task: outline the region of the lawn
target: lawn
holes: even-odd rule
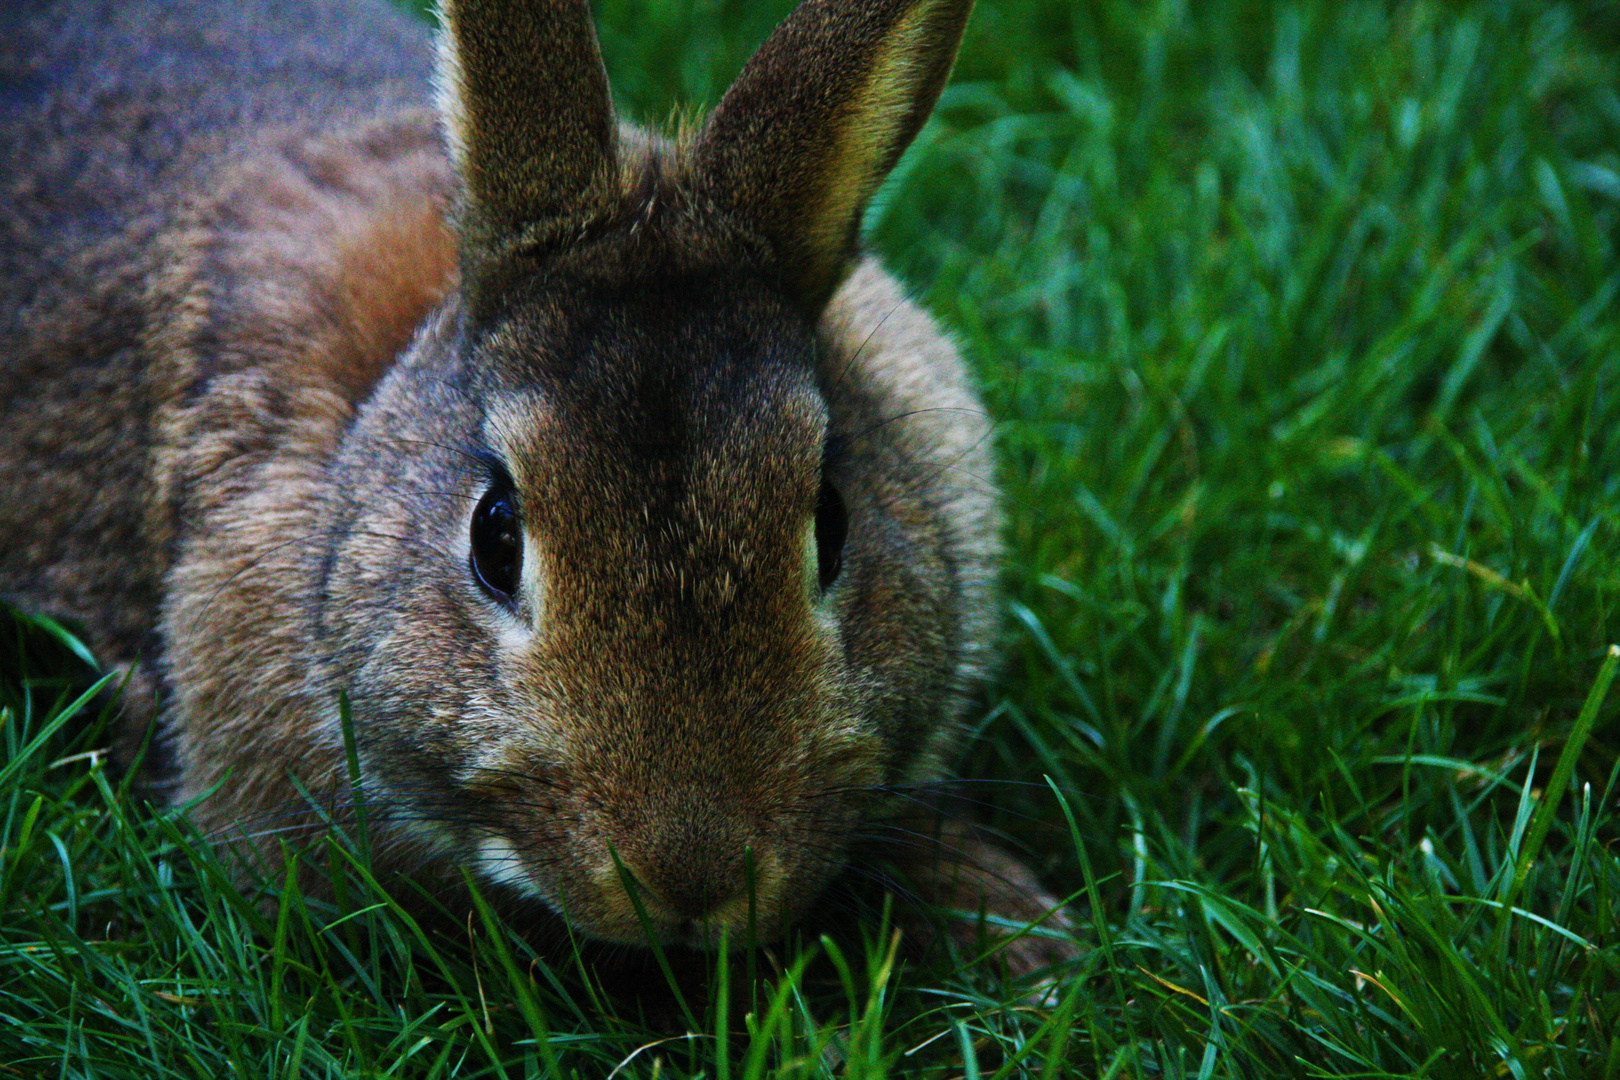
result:
[[[1043,997],[965,956],[919,960],[895,949],[878,910],[833,936],[747,953],[659,1008],[604,994],[565,951],[542,958],[485,910],[418,922],[377,895],[345,845],[307,851],[347,884],[336,907],[240,896],[178,816],[153,812],[101,763],[107,720],[90,700],[96,674],[63,632],[10,615],[0,622],[0,1077],[350,1077],[977,1077],[1620,1076],[1620,687],[1620,567],[1620,10],[1611,4],[980,0],[952,86],[867,220],[869,242],[965,345],[994,418],[1009,520],[1004,662],[976,708],[978,732],[950,796],[1008,835],[1072,904],[1083,955]],[[786,2],[597,2],[607,60],[625,111],[653,122],[716,97]]]

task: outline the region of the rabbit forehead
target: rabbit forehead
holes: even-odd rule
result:
[[[529,272],[511,278],[499,301],[486,297],[468,312],[475,361],[496,384],[538,384],[555,393],[589,393],[598,388],[625,385],[627,380],[663,379],[668,382],[692,382],[768,366],[814,368],[815,325],[786,298],[773,278],[746,264],[727,265],[708,260],[689,262],[668,251],[661,237],[643,234],[635,240],[616,237],[537,259]]]
[[[482,439],[513,477],[527,530],[547,568],[548,623],[605,602],[658,607],[681,592],[712,616],[725,607],[737,612],[767,593],[802,589],[804,540],[818,488],[828,409],[816,382],[817,341],[813,327],[764,283],[734,271],[645,275],[640,281],[612,286],[583,274],[554,272],[468,335],[467,358],[487,389]]]
[[[539,388],[499,393],[487,408],[482,439],[501,459],[514,481],[525,519],[543,548],[562,555],[570,545],[624,547],[639,557],[668,559],[672,550],[700,559],[710,552],[781,548],[796,560],[817,490],[828,423],[826,405],[809,373],[792,368],[765,366],[679,379],[648,378],[638,383],[592,388],[592,393],[552,393]]]
[[[673,274],[616,287],[559,274],[473,336],[471,361],[490,388],[485,437],[523,487],[526,476],[537,486],[559,465],[626,488],[638,477],[668,483],[701,472],[730,472],[732,483],[746,483],[760,468],[783,463],[807,479],[819,464],[827,422],[826,405],[815,381],[818,347],[815,329],[764,283],[737,273]]]

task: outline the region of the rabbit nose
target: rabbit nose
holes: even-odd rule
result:
[[[746,914],[749,898],[749,860],[754,859],[755,902],[760,901],[764,883],[758,869],[764,860],[750,854],[744,844],[721,837],[704,835],[707,830],[689,829],[665,830],[653,845],[621,858],[649,910],[648,915],[661,914],[683,921],[727,919],[738,909]]]
[[[705,868],[692,866],[675,866],[655,862],[625,865],[651,915],[663,914],[679,921],[702,921],[723,907],[737,891],[736,883],[714,874]]]
[[[696,856],[689,849],[678,852],[660,852],[624,863],[651,914],[662,914],[684,921],[703,920],[717,913],[746,889],[742,857],[729,858],[716,852]]]

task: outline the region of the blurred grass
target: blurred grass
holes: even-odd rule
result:
[[[691,1001],[696,1032],[601,1001],[568,963],[539,964],[519,936],[480,918],[447,935],[382,905],[339,848],[308,853],[354,881],[346,907],[323,911],[291,894],[276,907],[234,895],[178,819],[136,807],[86,752],[105,743],[105,726],[70,706],[89,678],[51,631],[13,619],[0,670],[5,749],[0,781],[0,1076],[142,1076],[625,1076],[1620,1076],[1620,860],[1615,855],[1620,716],[1607,647],[1620,638],[1620,257],[1620,6],[1594,3],[1036,3],[981,3],[951,89],[867,222],[871,243],[948,325],[978,365],[999,436],[1010,523],[1006,657],[962,773],[997,782],[968,790],[1076,904],[1087,954],[1053,1001],[1032,1003],[985,971],[901,968],[876,922],[795,978],[795,950],[772,954],[789,976]],[[597,3],[608,64],[624,111],[647,120],[711,104],[786,3]]]

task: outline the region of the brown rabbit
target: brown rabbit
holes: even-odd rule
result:
[[[926,118],[946,79],[972,0],[805,0],[755,56],[705,123],[673,142],[617,123],[585,0],[448,0],[429,112],[426,33],[380,6],[233,1],[25,3],[0,15],[0,137],[3,141],[0,594],[78,623],[101,652],[132,669],[127,712],[157,719],[169,793],[209,834],[246,837],[271,855],[280,836],[350,798],[339,702],[348,696],[379,864],[434,884],[468,866],[516,909],[539,902],[599,940],[643,941],[630,887],[665,940],[703,947],[726,928],[779,934],[843,868],[857,840],[911,804],[894,792],[938,778],[955,745],[965,696],[990,659],[998,524],[983,415],[955,349],[856,245],[861,210]],[[946,906],[1030,921],[1057,906],[1022,865],[948,820],[937,844],[900,845],[917,891]],[[1008,951],[1019,971],[1066,955],[1067,945],[1028,936]]]

